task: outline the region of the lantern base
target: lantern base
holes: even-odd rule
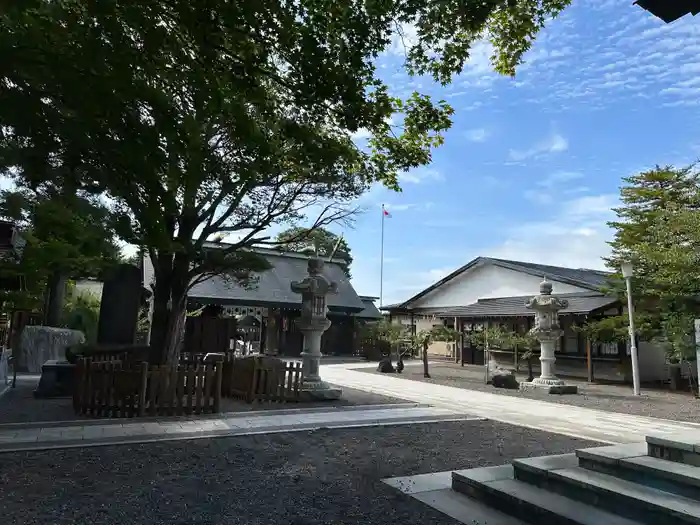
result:
[[[578,387],[575,385],[567,385],[562,381],[557,379],[553,380],[539,380],[539,378],[529,382],[520,382],[520,390],[527,391],[539,391],[551,394],[566,395],[578,393]]]

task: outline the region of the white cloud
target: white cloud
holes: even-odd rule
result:
[[[607,243],[612,237],[612,232],[606,222],[614,218],[613,208],[619,204],[619,197],[610,193],[594,196],[586,196],[566,201],[562,204],[558,213],[541,221],[526,222],[513,227],[505,241],[482,255],[560,266],[578,268],[604,269],[603,258],[611,252]]]
[[[419,184],[427,182],[439,182],[444,180],[443,175],[435,169],[424,167],[417,168],[408,172],[404,172],[399,175],[399,183],[403,184],[407,183],[412,184]]]
[[[579,172],[567,171],[557,171],[547,176],[537,184],[547,188],[551,188],[562,183],[566,183],[582,178],[583,174]]]
[[[466,131],[465,135],[467,139],[473,142],[483,142],[489,137],[490,133],[484,128],[477,128]]]
[[[547,137],[526,150],[519,150],[511,149],[509,153],[510,158],[515,161],[521,161],[530,158],[566,151],[569,145],[567,139],[557,132],[553,132]]]

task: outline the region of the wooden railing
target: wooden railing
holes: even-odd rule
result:
[[[264,356],[236,357],[227,355],[223,365],[222,392],[223,396],[242,400],[248,403],[259,402],[298,402],[302,380],[302,363],[289,363],[276,358]]]
[[[219,413],[221,404],[222,364],[214,363],[194,367],[178,366],[150,366],[145,362],[136,367],[126,366],[120,361],[93,362],[89,359],[80,358],[77,363],[73,401],[75,413],[95,417],[173,416],[208,413]]]

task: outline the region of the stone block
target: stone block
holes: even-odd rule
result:
[[[52,360],[61,361],[65,359],[65,351],[67,347],[83,343],[86,339],[82,331],[43,326],[26,326],[20,337],[19,350],[16,363],[19,370],[35,374],[40,373],[45,362]]]
[[[75,365],[63,360],[48,360],[42,367],[41,377],[38,385],[34,393],[34,397],[39,398],[68,397],[72,396],[73,392],[75,373]]]
[[[578,390],[576,385],[556,384],[550,385],[532,382],[521,382],[519,386],[521,390],[538,391],[550,394],[568,395],[573,394],[577,394]]]
[[[392,364],[391,359],[388,357],[381,359],[376,370],[381,373],[395,373],[396,371]]]
[[[515,376],[513,371],[509,370],[499,369],[491,375],[491,384],[496,388],[515,389],[519,389],[519,384]]]

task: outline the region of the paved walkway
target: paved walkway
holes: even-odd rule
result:
[[[682,422],[602,411],[524,398],[519,398],[403,379],[399,376],[371,374],[353,370],[349,368],[376,367],[376,363],[322,365],[321,375],[325,381],[342,386],[449,409],[511,424],[609,443],[642,442],[646,435],[652,433],[668,434],[691,430],[700,431],[700,424]]]
[[[0,452],[5,452],[122,444],[218,437],[310,430],[322,428],[342,428],[482,419],[449,409],[404,404],[400,405],[357,406],[339,409],[296,409],[272,411],[220,414],[220,417],[208,416],[163,419],[93,420],[47,423],[0,425]]]

